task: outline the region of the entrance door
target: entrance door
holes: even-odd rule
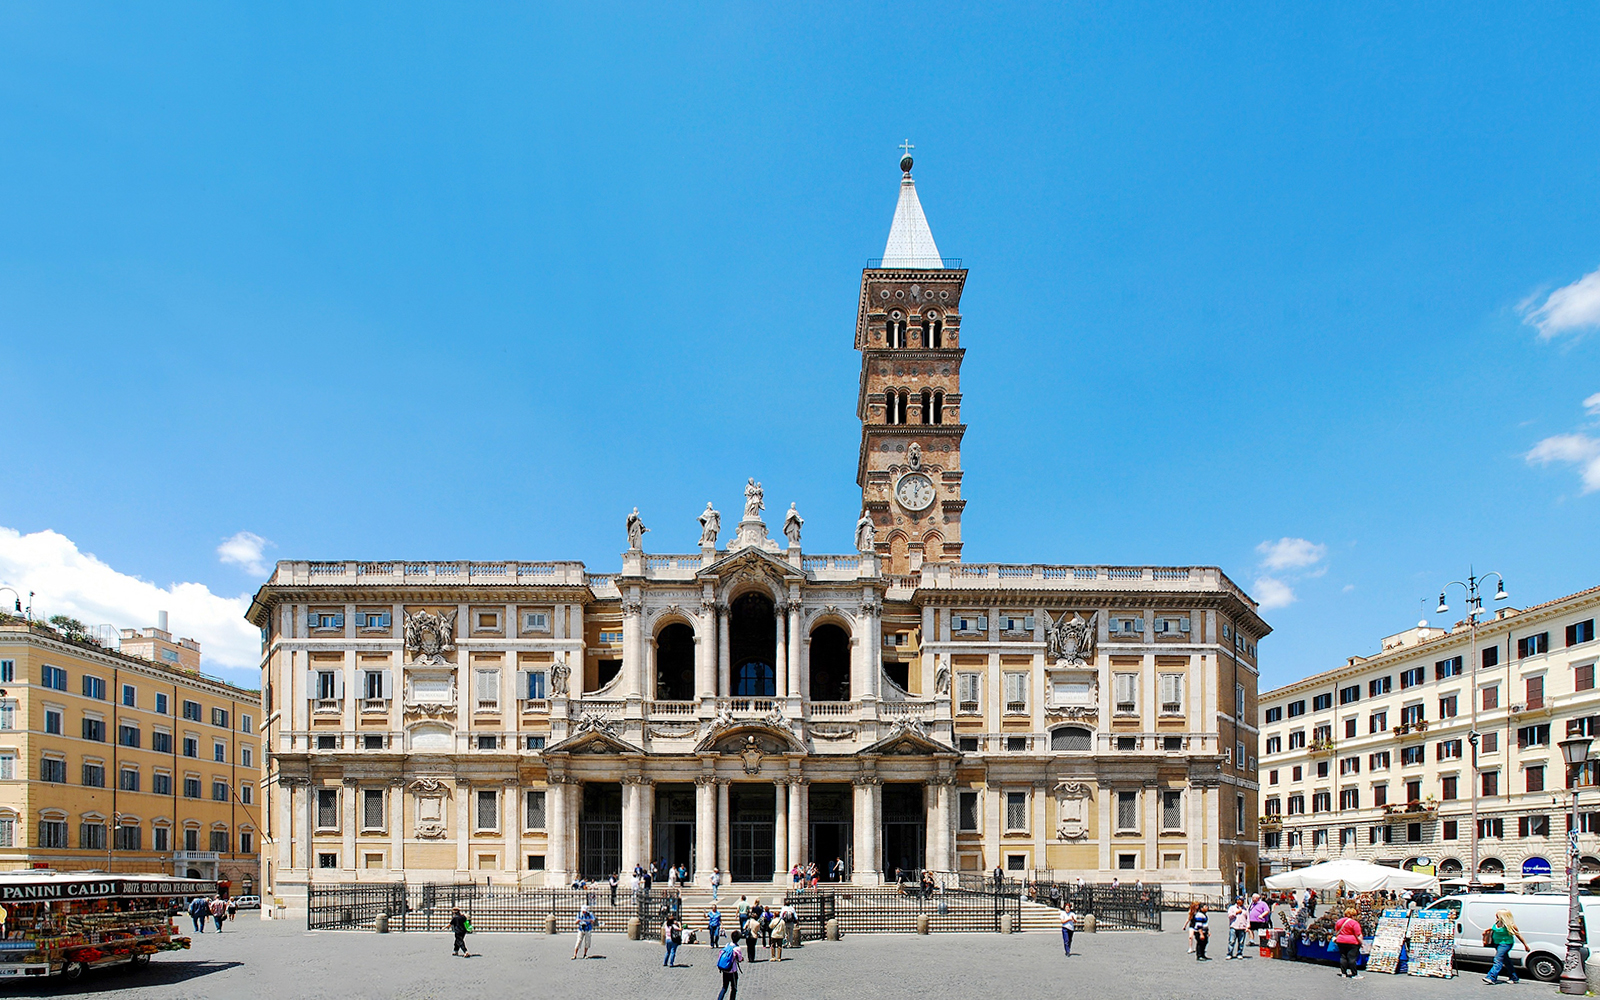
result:
[[[674,870],[680,864],[686,867],[692,877],[695,872],[695,791],[693,785],[664,784],[657,787],[655,814],[657,818],[652,858],[659,862],[663,857]],[[669,878],[664,873],[661,878],[665,881]]]
[[[838,859],[844,859],[847,878],[853,870],[852,837],[853,797],[851,784],[814,783],[809,788],[810,846],[810,861],[817,866],[819,879],[825,882],[832,880],[834,865]]]
[[[747,785],[735,784],[730,787],[730,856],[731,876],[734,881],[771,881],[775,868],[775,794],[773,785]]]
[[[912,877],[924,866],[926,834],[923,788],[922,784],[902,783],[886,783],[883,787],[883,870],[886,877],[895,879]]]
[[[579,866],[581,876],[590,879],[604,879],[621,868],[621,790],[619,784],[586,783],[583,787],[582,804],[579,825]]]

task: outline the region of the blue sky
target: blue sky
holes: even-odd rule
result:
[[[618,566],[626,511],[640,507],[654,551],[691,550],[705,500],[736,511],[745,476],[763,479],[772,511],[798,502],[809,550],[847,551],[858,508],[853,327],[860,267],[881,253],[897,193],[899,142],[914,141],[919,192],[942,252],[965,258],[965,548],[969,561],[1217,564],[1266,602],[1276,634],[1260,646],[1269,685],[1330,666],[1405,627],[1471,564],[1505,573],[1516,605],[1592,586],[1600,505],[1600,247],[1599,14],[1592,5],[1060,5],[587,6],[1,3],[0,24],[0,332],[7,453],[0,489],[0,584],[39,591],[35,608],[124,625],[149,624],[160,605],[225,668],[249,664],[249,633],[231,616],[272,558],[581,558],[598,570]]]

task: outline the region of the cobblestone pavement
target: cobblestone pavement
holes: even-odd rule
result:
[[[130,1000],[356,998],[461,1000],[558,997],[712,1000],[721,984],[711,948],[684,945],[676,968],[664,969],[660,944],[628,941],[622,934],[595,935],[590,959],[571,961],[571,934],[471,934],[474,958],[452,958],[450,935],[305,931],[303,923],[259,920],[251,915],[234,921],[223,934],[195,935],[192,951],[159,955],[145,972],[117,968],[89,973],[79,984],[29,981],[0,984],[0,1000],[10,996],[113,995]],[[786,1000],[949,998],[962,1000],[1064,998],[1082,991],[1109,1000],[1125,997],[1196,1000],[1319,1000],[1324,997],[1443,998],[1485,994],[1494,989],[1524,996],[1555,995],[1555,985],[1530,982],[1491,988],[1481,982],[1482,970],[1466,970],[1453,981],[1370,974],[1355,982],[1340,982],[1333,967],[1265,960],[1195,962],[1180,931],[1078,934],[1072,959],[1065,959],[1057,934],[858,935],[788,951],[783,963],[758,962],[741,977],[740,994],[748,1000],[782,997]]]

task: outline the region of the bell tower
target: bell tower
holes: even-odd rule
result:
[[[916,572],[923,562],[960,562],[961,550],[961,444],[965,429],[961,419],[960,368],[963,355],[960,332],[960,298],[967,273],[958,260],[941,258],[922,210],[911,173],[910,143],[904,147],[899,198],[883,258],[863,270],[855,340],[863,359],[857,409],[862,428],[858,473],[863,508],[875,525],[875,547],[889,574]]]

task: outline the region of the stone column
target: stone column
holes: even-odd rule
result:
[[[298,838],[294,830],[307,830],[306,817],[307,787],[300,778],[292,780],[279,778],[280,821],[277,832],[278,872],[283,873],[295,868],[294,845]],[[177,849],[181,846],[176,840],[182,836],[180,828],[174,828],[169,836],[174,838],[173,849]],[[302,842],[308,848],[310,843],[308,839]]]
[[[710,597],[704,597],[702,601],[695,637],[695,699],[699,700],[716,694],[717,665],[715,659],[717,648],[715,603]]]
[[[621,780],[621,866],[625,876],[632,873],[636,865],[641,864],[640,843],[640,820],[639,785],[637,775],[624,775]]]
[[[853,842],[851,863],[848,874],[851,880],[859,884],[865,880],[863,874],[870,866],[870,845],[868,841],[869,818],[871,811],[870,787],[865,779],[857,778],[853,784],[852,837]]]
[[[788,868],[802,863],[804,855],[803,840],[804,805],[806,784],[800,777],[792,777],[788,786]]]
[[[775,606],[774,692],[775,699],[784,697],[788,689],[788,668],[786,623],[787,619],[787,605],[780,603]]]
[[[642,696],[644,667],[644,640],[641,621],[642,603],[635,593],[625,597],[622,602],[623,622],[623,674],[621,692],[625,698]]]
[[[706,884],[713,867],[718,865],[716,857],[717,809],[717,786],[711,777],[703,775],[696,778],[696,832],[695,877],[697,884]]]
[[[405,864],[404,848],[405,840],[405,787],[403,781],[393,778],[388,787],[388,794],[390,845],[389,868],[393,871],[403,871]]]
[[[881,782],[876,776],[869,776],[857,780],[854,825],[856,847],[852,879],[859,884],[873,885],[880,881],[881,876],[878,857],[879,828],[881,811]]]
[[[726,779],[718,779],[716,784],[717,792],[717,841],[716,848],[718,861],[717,866],[721,869],[725,882],[729,881],[730,865],[730,815],[729,806],[730,802],[729,783]]]
[[[551,776],[547,781],[546,852],[547,885],[563,886],[569,882],[566,834],[568,822],[568,807],[569,787],[560,776]]]
[[[455,782],[456,820],[454,832],[457,850],[457,870],[463,872],[470,868],[470,846],[473,826],[471,820],[471,802],[473,790],[470,784],[462,779]],[[463,615],[457,619],[463,621],[467,618]]]
[[[1112,834],[1114,815],[1117,805],[1116,788],[1102,784],[1096,789],[1095,802],[1097,817],[1099,858],[1098,863],[1100,871],[1105,872],[1112,868]]]
[[[1201,867],[1200,861],[1202,849],[1203,826],[1201,804],[1201,791],[1192,785],[1184,788],[1186,823],[1186,847],[1184,865],[1186,869],[1193,870]]]
[[[1160,808],[1161,788],[1153,782],[1149,782],[1141,789],[1144,797],[1144,845],[1142,853],[1143,868],[1147,871],[1152,871],[1159,867],[1158,844],[1160,825]]]
[[[925,785],[928,800],[925,804],[927,830],[925,848],[925,867],[938,871],[950,870],[949,857],[949,779],[944,776],[936,776]]]
[[[730,624],[730,610],[727,604],[717,604],[716,608],[718,625],[717,631],[718,639],[718,658],[716,671],[717,681],[716,694],[720,697],[727,697],[731,692],[730,677],[731,663],[730,640],[729,628]]]
[[[359,816],[356,802],[362,792],[355,779],[346,778],[342,780],[341,796],[342,828],[342,841],[341,848],[342,860],[341,867],[348,872],[354,872],[359,867],[356,862],[356,844]]]
[[[882,795],[883,789],[882,780],[875,778],[870,788],[871,816],[870,835],[872,866],[875,881],[882,883],[885,869],[891,866],[886,865],[883,858],[882,829]]]
[[[774,785],[775,803],[774,828],[774,880],[782,886],[787,876],[789,849],[789,779],[785,777],[777,780]]]
[[[504,840],[504,855],[502,868],[514,883],[522,867],[521,852],[521,840],[522,816],[520,806],[520,785],[516,779],[506,779],[503,788],[502,829]]]
[[[792,595],[789,607],[789,654],[787,695],[798,698],[802,693],[801,679],[803,671],[802,666],[802,637],[801,606],[798,601],[798,592]]]
[[[639,815],[639,854],[647,868],[654,852],[653,845],[653,836],[655,805],[655,796],[654,781],[647,777],[639,777],[638,782],[638,790],[636,794],[636,803]],[[662,883],[666,884],[666,874],[660,873]]]
[[[1047,850],[1048,827],[1047,823],[1048,781],[1036,780],[1032,786],[1032,809],[1033,843],[1035,878],[1045,877],[1039,873],[1049,868]]]

